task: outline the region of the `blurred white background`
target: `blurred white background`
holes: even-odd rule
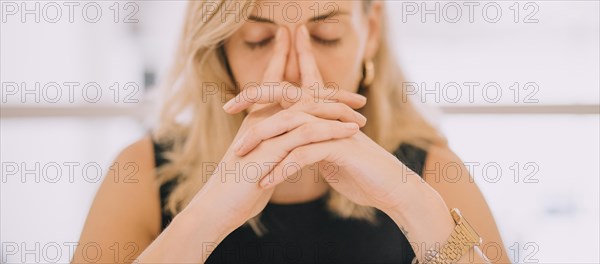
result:
[[[466,162],[473,165],[471,173],[482,190],[497,220],[510,257],[515,262],[564,263],[599,263],[600,122],[599,118],[600,26],[598,1],[394,2],[388,2],[391,24],[389,32],[408,80],[416,89],[413,99],[423,102],[422,111],[445,132],[454,151]],[[156,87],[169,65],[180,29],[185,1],[123,1],[79,2],[71,18],[64,2],[2,1],[0,70],[2,87],[0,151],[2,166],[0,224],[1,262],[69,262],[69,246],[77,241],[92,199],[111,161],[121,149],[146,133],[149,126]],[[468,96],[470,83],[476,83],[471,101]],[[80,15],[87,2],[96,4],[87,6],[88,16]],[[102,12],[95,23],[94,11],[97,6]],[[77,83],[69,100],[69,84]],[[56,5],[64,12],[56,17]],[[469,4],[475,11],[469,16]]]

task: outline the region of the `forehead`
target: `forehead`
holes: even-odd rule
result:
[[[300,0],[280,1],[261,0],[252,5],[252,12],[249,12],[249,22],[262,22],[279,24],[300,23],[304,23],[314,21],[323,21],[328,19],[330,20],[325,22],[336,22],[332,17],[336,15],[351,15],[359,11],[362,4],[361,1],[350,0],[342,1],[331,1],[327,0],[313,1]]]

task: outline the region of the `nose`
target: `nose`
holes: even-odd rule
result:
[[[298,58],[295,45],[296,42],[294,33],[290,34],[290,45],[289,52],[287,56],[286,66],[284,73],[284,81],[297,85],[300,85],[301,78]],[[294,32],[296,30],[292,28],[287,32]]]

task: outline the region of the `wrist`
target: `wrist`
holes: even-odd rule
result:
[[[408,190],[400,199],[405,199],[405,202],[396,202],[397,206],[389,208],[383,212],[387,214],[399,227],[409,241],[410,241],[416,256],[423,264],[423,258],[427,250],[435,246],[439,247],[445,244],[454,229],[455,225],[449,209],[441,196],[433,188],[423,181],[419,180],[412,181],[414,182],[409,182],[405,189]]]
[[[427,229],[438,227],[438,231],[444,233],[445,229],[449,235],[454,226],[454,222],[450,214],[450,211],[443,199],[434,189],[428,186],[421,186],[413,189],[411,199],[406,202],[397,203],[398,205],[383,211],[398,224],[405,226],[421,227]]]
[[[378,209],[388,214],[392,214],[398,217],[405,215],[418,215],[426,211],[433,209],[432,206],[436,209],[441,209],[439,208],[448,209],[443,199],[435,189],[434,189],[416,174],[409,177],[405,177],[403,181],[400,185],[402,188],[393,193],[390,198],[390,206]]]
[[[173,222],[177,221],[179,223],[188,227],[188,230],[197,230],[200,232],[207,233],[206,235],[214,240],[218,240],[219,242],[240,226],[228,221],[228,217],[219,217],[217,213],[214,210],[214,205],[207,204],[199,199],[195,201],[193,201],[174,217]],[[202,231],[204,230],[210,230],[210,232]]]
[[[212,218],[209,210],[200,210],[191,203],[172,219],[172,221],[164,231],[159,236],[138,258],[135,262],[154,263],[204,263],[209,256],[231,231]]]

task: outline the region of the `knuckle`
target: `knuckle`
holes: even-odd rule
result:
[[[348,109],[345,104],[339,103],[335,102],[337,103],[329,103],[329,105],[331,105],[333,111],[340,113],[346,112]]]
[[[326,106],[325,104],[312,102],[309,104],[307,104],[307,110],[311,112],[318,113],[322,113],[327,111]]]
[[[301,123],[307,123],[311,121],[315,120],[315,117],[312,115],[303,111],[295,111],[297,117]]]
[[[303,135],[307,137],[312,136],[314,133],[314,126],[316,126],[312,123],[307,123],[299,128],[300,130],[301,135]]]
[[[319,140],[323,135],[328,133],[328,131],[322,132],[319,125],[315,123],[310,123],[304,128],[305,130],[303,133],[307,139],[311,142],[314,142]]]
[[[345,105],[341,103],[330,103],[329,105],[328,103],[329,110],[328,108],[329,113],[337,119],[339,119],[344,116],[347,112],[347,109]]]
[[[309,121],[310,116],[304,112],[294,111],[292,115],[291,115],[289,119],[292,124],[296,127]]]
[[[303,164],[303,163],[306,158],[306,152],[304,148],[300,147],[296,149],[290,153],[291,159],[292,157],[292,162],[294,162],[298,164]]]
[[[301,97],[299,103],[306,105],[310,105],[315,104],[315,98],[311,95],[305,92],[304,92]]]

